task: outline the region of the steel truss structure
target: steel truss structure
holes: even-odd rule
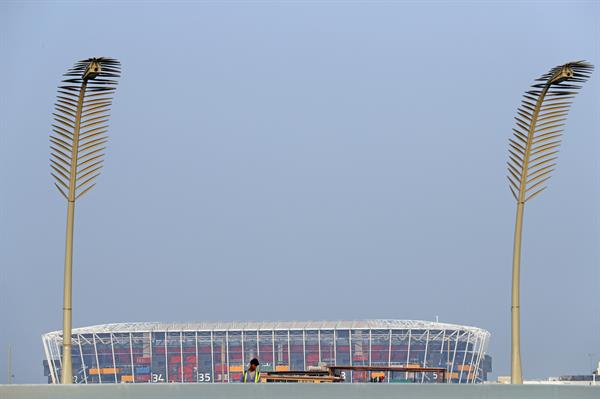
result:
[[[404,320],[365,320],[360,321],[262,322],[211,322],[166,324],[162,323],[115,323],[74,329],[72,336],[72,355],[74,383],[118,383],[177,382],[202,383],[237,382],[245,365],[255,356],[260,359],[262,369],[266,371],[308,370],[323,365],[431,367],[446,368],[448,383],[473,383],[485,381],[492,363],[486,351],[491,333],[480,328],[435,322]],[[42,335],[49,382],[58,384],[62,361],[62,331],[56,331]],[[385,382],[435,382],[437,376],[404,372],[385,375]],[[346,382],[366,382],[370,377],[363,372],[353,371],[346,378]]]

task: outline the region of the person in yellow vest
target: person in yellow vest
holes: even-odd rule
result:
[[[245,383],[260,383],[260,373],[258,369],[259,363],[258,359],[254,358],[250,361],[248,369],[243,372],[240,382]]]

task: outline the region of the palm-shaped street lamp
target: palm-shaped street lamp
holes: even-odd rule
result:
[[[525,203],[542,192],[555,167],[561,136],[572,100],[581,87],[576,83],[583,83],[588,79],[593,69],[592,65],[582,61],[577,61],[555,67],[539,78],[525,94],[515,118],[517,127],[513,129],[513,137],[509,141],[509,150],[508,173],[509,187],[516,201],[517,207],[514,240],[512,279],[511,322],[512,326],[511,363],[511,383],[522,384],[522,377],[520,347],[520,261],[523,215]]]
[[[63,344],[61,382],[65,384],[72,383],[71,333],[72,325],[72,275],[73,229],[75,201],[95,186],[94,180],[100,174],[107,137],[109,114],[110,108],[120,72],[120,63],[114,59],[101,57],[79,61],[63,76],[66,76],[59,87],[55,106],[54,121],[52,125],[50,165],[57,189],[67,201],[67,219],[64,276],[63,335]]]

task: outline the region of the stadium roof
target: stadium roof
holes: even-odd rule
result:
[[[144,322],[116,323],[97,325],[73,329],[73,334],[104,333],[108,332],[117,333],[165,331],[190,331],[213,330],[217,331],[236,330],[270,330],[337,329],[415,329],[444,330],[469,332],[479,336],[489,336],[489,332],[483,329],[475,327],[446,323],[412,320],[378,319],[373,320],[331,321],[265,321],[259,322],[253,321],[239,322],[235,321],[229,322],[198,322],[176,323]],[[47,338],[54,335],[62,336],[62,331],[55,331],[43,335]]]

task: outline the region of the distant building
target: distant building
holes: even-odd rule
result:
[[[523,384],[545,384],[568,385],[600,385],[600,362],[599,362],[596,370],[593,370],[591,374],[577,375],[565,375],[558,377],[549,377],[548,379],[536,380],[525,380]],[[510,384],[511,380],[511,376],[497,376],[497,383],[504,384]]]
[[[433,322],[401,320],[366,320],[358,321],[186,323],[180,324],[145,323],[125,323],[101,325],[74,329],[72,336],[72,356],[74,383],[157,383],[161,382],[214,383],[237,382],[246,364],[254,357],[260,358],[262,371],[306,370],[318,365],[348,365],[441,367],[446,369],[449,383],[474,383],[486,381],[491,368],[491,358],[485,353],[490,335],[488,331],[474,327]],[[62,348],[62,330],[42,335],[46,358],[44,364],[49,383],[59,383]],[[395,372],[385,376],[385,382],[434,382],[437,377],[427,373]],[[370,378],[365,371],[353,371],[346,376],[346,382],[365,382]]]

